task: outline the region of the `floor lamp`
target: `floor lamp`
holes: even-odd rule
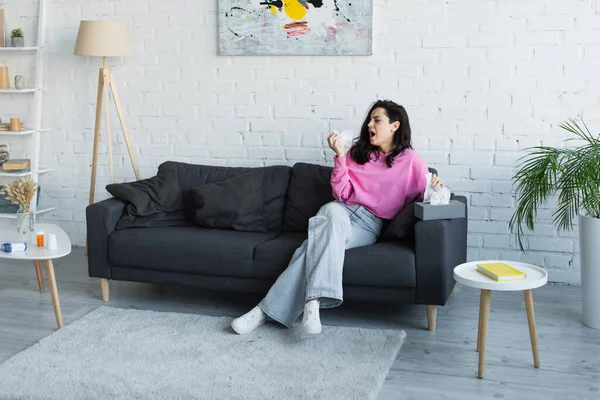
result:
[[[105,111],[111,183],[114,183],[114,173],[110,124],[109,95],[109,88],[113,98],[136,179],[140,179],[138,168],[133,154],[122,107],[119,98],[118,92],[111,69],[107,65],[107,57],[120,57],[132,54],[132,49],[126,24],[120,21],[81,21],[78,33],[74,54],[81,56],[92,56],[103,57],[103,66],[99,71],[98,90],[96,108],[92,165],[89,204],[94,202],[95,187],[98,153],[98,148],[100,137],[103,102],[105,102]]]

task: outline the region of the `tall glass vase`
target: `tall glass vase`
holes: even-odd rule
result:
[[[29,244],[33,241],[34,237],[35,223],[33,214],[30,211],[26,212],[21,205],[17,213],[17,229],[19,241]]]

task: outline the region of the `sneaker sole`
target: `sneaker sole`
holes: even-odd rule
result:
[[[234,331],[236,333],[240,335],[246,334],[251,332],[258,328],[266,323],[266,321],[258,325],[252,329],[248,330],[242,329],[241,328],[237,326],[237,325],[234,320],[231,325],[231,327]]]
[[[232,330],[236,333],[240,335],[247,333],[248,332],[245,332],[241,330],[237,327],[236,328],[236,324],[232,323],[231,326]]]
[[[319,329],[311,328],[308,329],[303,326],[301,328],[302,332],[306,334],[313,335],[320,334],[322,331],[322,327],[320,326],[317,328]]]

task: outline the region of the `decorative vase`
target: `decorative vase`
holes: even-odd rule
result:
[[[24,38],[22,37],[11,37],[11,41],[12,47],[24,47]]]
[[[3,61],[0,61],[0,89],[10,89],[9,71],[8,67],[6,65]]]
[[[0,144],[0,166],[1,166],[7,161],[10,159],[9,151],[8,150],[8,146],[5,144]]]
[[[24,89],[25,85],[24,80],[24,76],[20,75],[16,75],[14,80],[15,82],[15,88],[18,89]]]
[[[22,206],[20,206],[17,212],[17,229],[19,241],[29,244],[32,243],[34,235],[35,228],[34,215],[30,212],[25,212]]]
[[[600,246],[597,245],[600,238],[600,219],[579,215],[579,236],[581,248],[580,252],[582,301],[583,319],[583,323],[590,328],[600,329]]]

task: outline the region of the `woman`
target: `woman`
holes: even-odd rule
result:
[[[255,308],[232,322],[232,329],[239,334],[245,334],[264,324],[268,317],[290,328],[300,314],[304,311],[301,327],[305,333],[316,334],[321,332],[319,309],[338,306],[343,302],[342,277],[345,249],[376,243],[385,219],[393,219],[404,206],[419,198],[423,197],[426,185],[427,165],[411,147],[411,132],[407,113],[403,107],[391,101],[377,101],[371,108],[362,126],[359,140],[345,153],[338,134],[332,133],[328,136],[329,147],[335,152],[331,184],[335,200],[325,205],[309,220],[308,237],[295,252],[287,268],[279,277],[266,296]],[[443,186],[441,180],[434,174],[431,187]]]

